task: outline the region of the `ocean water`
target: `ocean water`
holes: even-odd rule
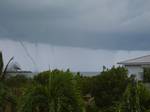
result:
[[[100,74],[100,72],[80,72],[81,75],[86,76],[95,76]],[[77,73],[76,71],[75,73]]]

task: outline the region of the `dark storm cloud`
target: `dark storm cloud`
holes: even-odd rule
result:
[[[68,1],[56,0],[51,1],[49,0],[12,0],[0,0],[0,38],[6,38],[16,40],[47,43],[55,45],[64,46],[83,47],[85,48],[123,50],[150,50],[150,35],[149,31],[150,27],[150,11],[149,4],[150,6],[150,1],[146,0],[100,0],[72,0]]]

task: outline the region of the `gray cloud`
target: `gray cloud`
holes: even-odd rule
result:
[[[150,36],[149,30],[150,26],[150,1],[148,0],[102,0],[68,0],[33,0],[0,0],[0,38],[6,38],[14,40],[19,40],[32,42],[36,42],[47,43],[60,46],[64,46],[81,47],[94,49],[127,50],[150,50],[150,40],[149,36]]]

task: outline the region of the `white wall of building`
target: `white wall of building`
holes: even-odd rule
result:
[[[139,80],[143,80],[143,71],[144,73],[143,67],[139,66],[124,66],[126,67],[128,71],[129,77],[132,75],[136,75],[136,79]]]

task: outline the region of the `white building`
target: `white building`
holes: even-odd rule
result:
[[[148,56],[144,56],[133,59],[131,59],[117,63],[120,64],[126,67],[128,71],[129,77],[132,75],[135,75],[136,79],[139,80],[143,80],[144,68],[149,67],[150,69],[150,55],[146,55]]]
[[[21,66],[16,62],[12,62],[14,63],[10,63],[8,67],[6,72],[7,74],[6,75],[7,77],[19,75],[23,75],[27,77],[32,77],[37,73],[33,73],[30,71],[26,71],[21,69]]]

